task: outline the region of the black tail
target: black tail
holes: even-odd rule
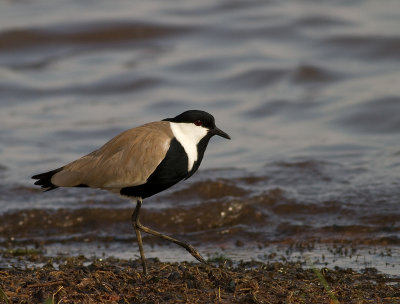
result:
[[[52,176],[63,169],[63,167],[60,167],[60,168],[47,172],[32,176],[32,179],[37,179],[37,181],[33,184],[41,186],[43,189],[47,189],[44,191],[49,191],[59,187],[51,183],[51,180]]]

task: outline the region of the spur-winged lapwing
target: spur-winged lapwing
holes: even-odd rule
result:
[[[162,121],[152,122],[123,132],[112,139],[100,148],[85,156],[57,169],[33,176],[37,180],[34,185],[39,185],[47,191],[60,187],[87,187],[104,189],[136,200],[137,204],[132,216],[132,224],[135,229],[144,272],[146,275],[147,271],[140,230],[173,242],[183,247],[202,263],[207,263],[199,252],[190,245],[169,236],[160,233],[142,225],[139,220],[139,214],[143,199],[160,192],[189,177],[198,169],[211,136],[217,135],[230,139],[229,135],[216,127],[214,117],[207,112],[196,110],[189,110],[173,118],[167,118]]]

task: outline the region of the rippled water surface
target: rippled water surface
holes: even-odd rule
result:
[[[146,122],[174,116],[188,109],[205,109],[216,117],[217,125],[232,136],[232,141],[212,138],[199,172],[189,180],[145,201],[142,221],[151,227],[191,242],[204,252],[212,254],[216,252],[238,259],[256,259],[269,254],[277,248],[291,248],[296,252],[304,252],[303,244],[312,244],[312,255],[345,245],[365,253],[375,250],[367,267],[380,266],[380,270],[393,274],[400,274],[400,88],[400,2],[396,0],[312,1],[217,0],[209,1],[61,1],[40,0],[36,1],[1,1],[0,9],[0,248],[40,246],[50,254],[66,253],[78,254],[138,256],[130,220],[133,204],[103,191],[84,189],[63,189],[42,193],[34,187],[30,175],[56,168],[94,150],[119,132]],[[181,260],[190,259],[184,250],[145,235],[145,251],[162,259]],[[352,262],[343,260],[342,266],[352,266]]]

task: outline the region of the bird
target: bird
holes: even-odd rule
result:
[[[183,247],[200,262],[207,264],[207,262],[195,248],[189,244],[154,230],[142,224],[139,217],[143,200],[167,189],[181,181],[189,178],[198,170],[208,144],[211,137],[216,135],[227,139],[231,139],[229,135],[216,126],[214,117],[207,112],[200,110],[188,110],[174,117],[152,122],[124,131],[107,142],[98,149],[76,160],[56,169],[32,176],[36,180],[34,184],[40,186],[45,192],[61,187],[86,187],[106,190],[132,200],[137,203],[130,219],[136,235],[144,275],[148,273],[143,247],[141,232],[150,234],[172,242]]]

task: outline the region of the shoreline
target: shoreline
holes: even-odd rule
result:
[[[347,242],[343,240],[323,243],[315,240],[303,241],[288,240],[283,242],[271,242],[263,244],[257,243],[230,242],[201,244],[193,242],[204,258],[213,260],[218,259],[247,262],[252,261],[265,263],[278,262],[291,262],[307,264],[307,259],[317,267],[336,268],[351,268],[356,271],[360,271],[366,268],[375,268],[380,273],[393,277],[400,277],[400,246],[385,244]],[[87,241],[63,242],[47,242],[27,243],[16,241],[0,244],[0,268],[6,268],[10,265],[34,267],[43,265],[50,259],[55,259],[84,256],[90,261],[98,259],[115,258],[123,260],[139,259],[139,253],[133,239],[116,242],[112,240],[108,242],[101,242],[97,240]],[[146,258],[156,258],[165,263],[197,262],[186,250],[173,244],[168,244],[150,236],[145,241],[144,248]]]

